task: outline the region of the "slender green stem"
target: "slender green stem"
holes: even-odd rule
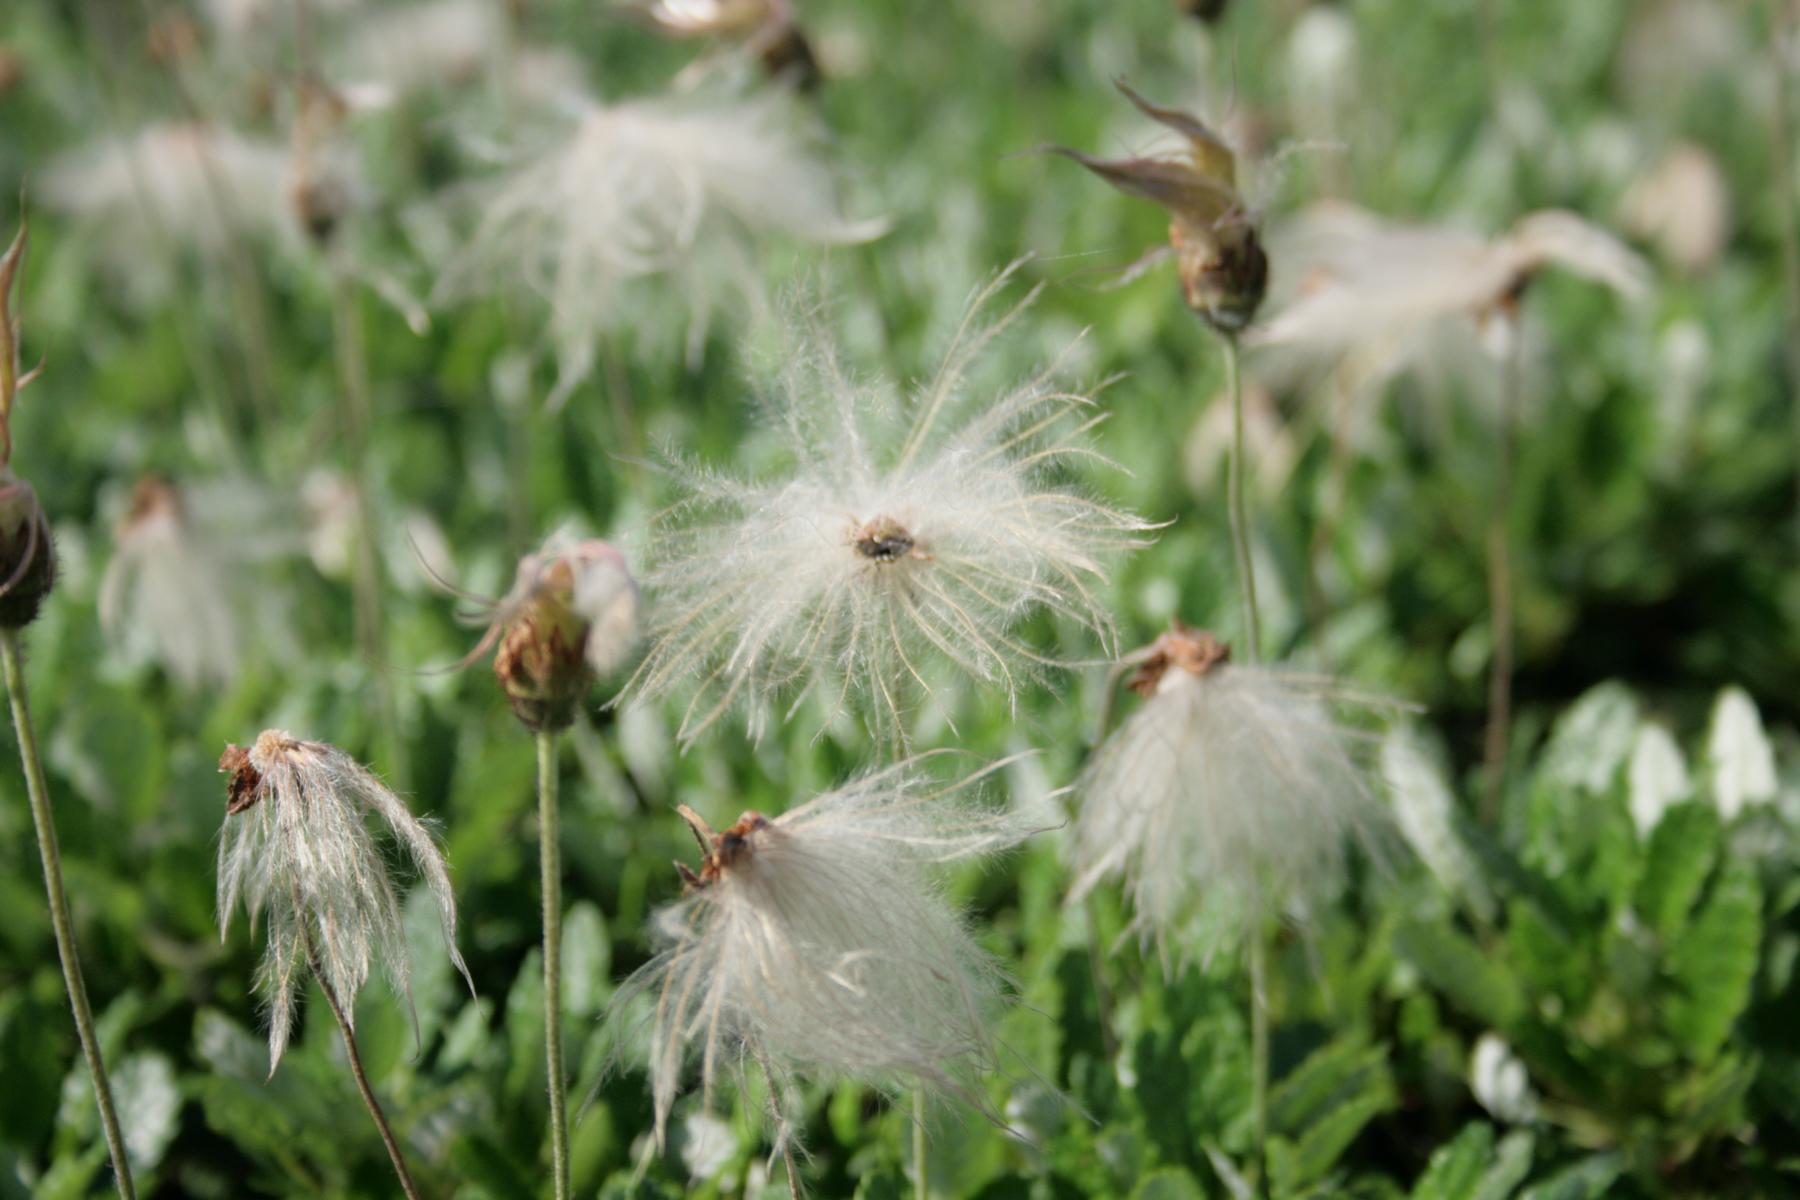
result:
[[[341,421],[347,445],[356,525],[356,546],[352,569],[353,601],[357,646],[371,673],[381,748],[391,776],[404,786],[405,774],[397,708],[388,668],[385,619],[382,597],[383,564],[372,504],[372,484],[369,456],[373,410],[357,285],[347,266],[334,258],[332,264],[332,314]]]
[[[1778,203],[1776,211],[1779,223],[1783,281],[1792,325],[1786,344],[1790,386],[1795,398],[1793,415],[1796,456],[1800,456],[1800,195],[1796,195],[1789,91],[1786,66],[1782,59],[1794,35],[1792,19],[1786,15],[1790,7],[1780,0],[1772,3],[1771,49],[1773,53],[1774,105],[1770,124],[1772,165],[1777,178]],[[1796,473],[1795,533],[1800,538],[1800,473]]]
[[[354,1079],[363,1100],[381,1136],[400,1184],[408,1200],[419,1200],[419,1194],[384,1111],[373,1091],[362,1062],[351,1022],[339,999],[329,984],[319,961],[310,929],[305,929],[303,937],[310,969],[324,996],[341,1033]]]
[[[1485,742],[1486,779],[1481,816],[1490,828],[1497,820],[1503,793],[1510,736],[1514,645],[1513,595],[1510,530],[1516,437],[1516,413],[1520,383],[1520,346],[1522,328],[1515,322],[1503,369],[1495,482],[1488,525],[1488,577],[1492,648],[1488,694],[1488,720]]]
[[[1244,409],[1238,343],[1234,336],[1221,334],[1221,340],[1224,348],[1228,389],[1232,406],[1232,449],[1228,464],[1228,497],[1229,517],[1244,614],[1246,647],[1245,660],[1253,664],[1259,661],[1261,652],[1260,622],[1244,492],[1244,478],[1246,466]]]
[[[536,732],[538,768],[540,860],[541,870],[546,1067],[548,1084],[555,1199],[569,1200],[570,1179],[561,1011],[561,882],[556,735],[551,729]]]
[[[1270,1040],[1267,986],[1267,944],[1262,926],[1259,921],[1253,928],[1248,951],[1251,997],[1252,1107],[1254,1130],[1254,1168],[1260,1194],[1267,1195],[1266,1166]]]
[[[929,1195],[927,1142],[925,1124],[925,1098],[923,1089],[918,1089],[913,1093],[913,1152],[916,1200],[928,1200]]]
[[[58,844],[29,707],[17,629],[0,629],[0,652],[43,869],[55,940],[79,1039],[90,1074],[119,1194],[125,1200],[135,1200],[136,1193],[110,1086],[96,1032],[78,956],[63,882]]]

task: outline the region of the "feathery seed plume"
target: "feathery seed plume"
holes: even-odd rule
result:
[[[990,1020],[1002,1002],[1003,975],[938,892],[927,872],[932,865],[981,856],[1016,843],[1032,830],[1018,815],[983,807],[974,786],[1003,763],[947,787],[928,780],[917,757],[856,780],[776,817],[750,813],[718,833],[689,808],[680,809],[703,847],[699,872],[677,864],[688,894],[654,918],[664,949],[624,984],[608,1015],[617,1036],[647,1033],[647,1047],[659,1142],[690,1059],[698,1059],[702,1101],[709,1104],[721,1076],[759,1067],[768,1075],[776,1150],[793,1138],[794,1090],[799,1079],[854,1080],[891,1091],[920,1087],[981,1103],[971,1086],[999,1064]],[[626,1014],[639,996],[654,999],[653,1012],[633,1027]]]
[[[1241,934],[1248,923],[1329,892],[1345,867],[1347,841],[1368,844],[1382,814],[1357,734],[1333,718],[1330,705],[1338,698],[1330,684],[1273,669],[1232,664],[1227,645],[1176,620],[1150,646],[1124,660],[1137,668],[1128,683],[1145,701],[1099,748],[1082,780],[1072,848],[1077,877],[1070,899],[1076,902],[1104,879],[1120,879],[1134,907],[1133,929],[1166,950],[1203,917],[1223,918],[1223,929]]]
[[[310,968],[353,1019],[355,997],[377,959],[398,993],[410,997],[410,968],[398,896],[389,866],[368,825],[368,814],[378,815],[420,871],[437,907],[449,956],[466,981],[469,974],[455,943],[456,911],[446,863],[432,832],[369,770],[334,746],[267,729],[248,748],[229,744],[220,758],[220,769],[229,775],[226,819],[219,854],[217,896],[223,938],[240,899],[252,924],[266,916],[266,949],[256,984],[268,1008],[271,1074],[288,1043],[295,1001]]]
[[[793,98],[774,88],[738,95],[670,95],[608,105],[585,103],[569,117],[560,137],[478,192],[479,219],[466,247],[440,278],[435,298],[444,301],[494,293],[523,293],[545,305],[560,376],[550,403],[559,404],[592,371],[598,334],[630,324],[654,333],[664,314],[646,306],[633,285],[661,276],[685,309],[688,357],[696,357],[716,311],[761,307],[762,285],[754,246],[763,237],[779,235],[818,244],[853,243],[879,235],[884,223],[848,221],[839,210],[831,170],[810,145],[807,117]]]
[[[1112,552],[1140,543],[1146,522],[1079,493],[1060,477],[1075,458],[1096,457],[1080,438],[1103,419],[1087,396],[1059,387],[1057,363],[994,397],[972,393],[970,366],[1033,298],[984,323],[981,310],[1013,274],[1010,269],[979,292],[937,374],[908,403],[895,404],[890,387],[852,381],[814,315],[805,318],[769,407],[788,463],[766,478],[733,478],[684,461],[669,466],[685,495],[657,521],[645,586],[653,602],[651,649],[626,693],[648,699],[690,687],[692,697],[678,732],[688,743],[735,704],[745,708],[753,736],[764,731],[771,701],[823,693],[842,707],[861,699],[882,733],[900,734],[909,692],[933,690],[927,675],[941,663],[1003,688],[1010,697],[1043,668],[1067,665],[1019,637],[1013,627],[1030,611],[1049,608],[1110,641],[1111,621],[1097,590]]]

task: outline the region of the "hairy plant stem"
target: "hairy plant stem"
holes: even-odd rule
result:
[[[1513,593],[1510,530],[1516,437],[1516,413],[1520,383],[1520,346],[1523,330],[1515,321],[1502,372],[1498,444],[1496,450],[1496,477],[1491,502],[1487,542],[1489,603],[1492,646],[1488,693],[1488,718],[1484,751],[1486,779],[1481,812],[1482,823],[1491,828],[1497,820],[1503,795],[1511,727],[1511,690],[1514,654]]]
[[[1260,623],[1244,490],[1246,463],[1244,407],[1238,343],[1234,335],[1220,334],[1225,353],[1227,385],[1232,405],[1232,443],[1228,466],[1228,508],[1246,630],[1244,660],[1252,666],[1261,660]],[[1251,930],[1248,949],[1249,960],[1252,1074],[1252,1103],[1254,1130],[1254,1166],[1259,1189],[1266,1195],[1267,1100],[1269,1068],[1269,1027],[1266,996],[1266,948],[1263,925],[1259,922]]]
[[[915,1178],[915,1200],[928,1200],[929,1195],[927,1143],[925,1125],[925,1098],[923,1090],[919,1089],[913,1092],[913,1154]]]
[[[116,1188],[123,1200],[135,1200],[136,1192],[82,974],[64,888],[58,843],[28,702],[18,629],[0,629],[0,652],[36,836],[40,852],[54,937],[79,1039],[93,1085],[101,1122],[115,1175]]]
[[[546,1067],[549,1101],[555,1200],[569,1200],[570,1178],[561,1013],[561,883],[556,732],[545,728],[536,732],[538,772],[540,864],[541,874]]]
[[[1253,929],[1248,950],[1251,998],[1252,1106],[1254,1137],[1253,1161],[1259,1194],[1268,1196],[1266,1148],[1267,1143],[1270,1042],[1267,984],[1267,943],[1263,926],[1259,920]]]
[[[340,1030],[354,1078],[362,1098],[381,1136],[400,1184],[408,1200],[420,1200],[418,1191],[405,1162],[401,1149],[384,1112],[372,1089],[359,1053],[352,1025],[339,999],[329,984],[319,961],[310,929],[303,926],[305,948],[310,969],[323,994]]]
[[[1232,446],[1228,464],[1228,498],[1229,518],[1245,622],[1245,661],[1253,665],[1260,660],[1261,646],[1260,626],[1255,579],[1244,493],[1244,478],[1246,467],[1244,407],[1238,344],[1235,335],[1221,334],[1220,339],[1224,347],[1227,381],[1232,407]]]
[[[347,444],[356,525],[352,580],[355,631],[358,650],[371,671],[381,756],[392,778],[403,788],[406,777],[396,702],[388,670],[385,619],[382,602],[383,567],[371,502],[372,489],[369,456],[372,407],[366,351],[355,279],[334,250],[331,263],[333,335],[341,419]]]

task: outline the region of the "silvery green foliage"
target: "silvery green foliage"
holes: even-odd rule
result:
[[[596,338],[607,329],[664,320],[667,309],[649,306],[633,284],[657,276],[687,314],[689,357],[697,354],[715,312],[760,307],[762,300],[757,247],[770,234],[823,244],[863,241],[882,232],[883,223],[847,220],[839,208],[832,170],[815,149],[813,123],[795,98],[776,88],[666,95],[607,105],[581,99],[565,116],[552,139],[476,192],[479,219],[465,247],[438,281],[440,301],[494,293],[525,294],[544,304],[561,374],[551,402],[559,402],[593,370]]]
[[[669,467],[683,493],[654,529],[645,584],[649,599],[651,648],[629,691],[642,699],[683,691],[691,697],[678,732],[687,743],[734,707],[744,710],[753,736],[765,731],[771,707],[818,693],[837,709],[860,706],[884,734],[899,737],[908,695],[931,692],[931,677],[943,666],[1004,690],[1010,699],[1045,668],[1068,665],[1019,637],[1014,626],[1032,610],[1050,609],[1111,642],[1112,626],[1102,588],[1108,558],[1141,541],[1146,522],[1085,495],[1064,478],[1068,463],[1094,455],[1083,436],[1103,419],[1087,396],[1059,384],[1057,363],[995,394],[970,386],[971,365],[1031,299],[987,322],[982,309],[1010,278],[1009,270],[978,292],[938,373],[902,404],[889,386],[855,381],[813,315],[802,319],[767,410],[785,453],[782,468],[758,478],[733,477],[678,460]]]
[[[991,1020],[1002,1003],[1003,973],[980,947],[930,876],[933,865],[983,856],[1015,843],[1032,831],[1029,820],[979,804],[975,784],[997,766],[948,787],[928,780],[917,757],[858,779],[768,821],[751,814],[713,841],[705,869],[686,897],[655,915],[654,929],[663,949],[620,988],[608,1016],[622,1051],[647,1057],[659,1142],[691,1064],[697,1063],[702,1103],[708,1107],[722,1077],[760,1070],[768,1077],[770,1115],[778,1150],[793,1136],[794,1090],[800,1080],[853,1080],[891,1091],[920,1087],[982,1103],[972,1087],[999,1067]]]
[[[417,867],[436,904],[450,958],[467,981],[469,975],[455,944],[456,909],[444,857],[431,831],[371,772],[337,748],[270,729],[261,733],[248,753],[247,808],[226,818],[218,860],[217,902],[223,937],[240,899],[252,923],[266,917],[266,949],[256,982],[269,1014],[270,1070],[278,1063],[289,1038],[296,1000],[310,966],[353,1020],[354,998],[377,960],[399,994],[410,996],[410,971],[399,900],[389,864],[370,829],[367,816],[377,814]]]
[[[1747,806],[1769,803],[1778,795],[1778,779],[1773,752],[1754,701],[1742,688],[1733,686],[1722,689],[1715,703],[1707,736],[1705,759],[1710,774],[1714,803],[1726,821],[1734,820]]]
[[[1224,918],[1231,933],[1240,933],[1249,922],[1298,910],[1338,888],[1352,842],[1371,849],[1385,816],[1365,762],[1364,736],[1338,721],[1331,709],[1343,696],[1333,683],[1272,669],[1226,663],[1198,675],[1174,666],[1163,673],[1153,693],[1098,749],[1079,787],[1081,801],[1073,832],[1074,903],[1104,880],[1120,880],[1133,907],[1132,930],[1179,958],[1187,953],[1200,917]]]

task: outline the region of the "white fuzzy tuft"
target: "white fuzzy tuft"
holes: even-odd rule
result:
[[[1201,676],[1172,666],[1162,677],[1155,691],[1098,750],[1080,786],[1082,804],[1074,826],[1072,903],[1105,879],[1121,879],[1135,911],[1133,929],[1167,949],[1181,944],[1201,917],[1223,918],[1226,929],[1241,932],[1246,922],[1293,910],[1334,890],[1343,874],[1349,842],[1368,843],[1383,818],[1358,735],[1333,717],[1334,689],[1320,681],[1265,668],[1220,664]]]
[[[439,300],[522,291],[545,303],[561,368],[555,399],[565,397],[592,369],[596,335],[619,326],[653,326],[665,316],[631,285],[660,276],[686,309],[689,355],[698,351],[714,312],[761,304],[757,242],[770,234],[824,244],[863,241],[882,232],[882,223],[849,221],[839,211],[831,170],[810,146],[809,122],[793,96],[771,89],[747,95],[661,97],[581,109],[561,139],[492,183],[480,197],[480,218],[466,249],[448,268],[436,289]]]
[[[1547,210],[1527,214],[1506,234],[1489,240],[1453,227],[1391,224],[1352,206],[1330,203],[1303,216],[1273,238],[1270,258],[1280,265],[1277,287],[1290,298],[1283,308],[1245,338],[1248,345],[1284,348],[1303,356],[1332,362],[1353,353],[1380,360],[1384,368],[1363,367],[1372,377],[1382,378],[1427,353],[1443,321],[1481,322],[1503,311],[1517,288],[1543,269],[1557,267],[1610,288],[1629,300],[1641,300],[1649,291],[1650,272],[1641,259],[1613,235],[1567,211]]]
[[[410,997],[410,969],[399,901],[387,861],[367,826],[368,813],[378,814],[417,867],[437,906],[450,958],[467,980],[468,972],[455,945],[456,910],[445,859],[431,831],[373,774],[336,747],[271,730],[261,733],[247,755],[250,807],[226,818],[218,861],[218,911],[223,935],[240,898],[252,924],[266,913],[267,946],[256,984],[268,1008],[271,1073],[289,1039],[295,1002],[310,964],[350,1017],[373,958],[384,967],[397,993]]]
[[[1102,419],[1088,398],[1057,386],[1056,365],[992,398],[973,396],[966,378],[972,361],[1025,305],[984,326],[976,311],[1007,279],[1002,275],[978,297],[938,375],[906,406],[847,377],[824,333],[809,321],[788,353],[772,415],[790,460],[783,471],[762,479],[732,479],[683,462],[671,467],[687,496],[658,520],[645,582],[651,601],[653,647],[628,691],[645,699],[695,685],[679,734],[689,742],[735,704],[745,708],[753,734],[761,735],[773,700],[821,692],[839,706],[863,699],[883,733],[899,733],[908,692],[930,692],[927,675],[939,661],[1015,695],[1043,667],[1065,665],[1016,637],[1013,626],[1032,609],[1049,608],[1111,640],[1111,622],[1098,588],[1111,552],[1140,543],[1146,522],[1085,497],[1057,480],[1062,466],[1091,452],[1081,437]]]
[[[716,848],[699,887],[654,919],[665,948],[624,985],[609,1012],[614,1034],[648,1056],[659,1142],[690,1062],[697,1059],[703,1103],[708,1105],[722,1073],[765,1072],[777,1150],[793,1136],[794,1092],[799,1080],[856,1080],[891,1092],[918,1087],[956,1095],[985,1108],[974,1088],[999,1065],[991,1020],[1002,1003],[1004,976],[931,882],[930,865],[987,854],[1020,841],[1032,828],[1018,815],[982,807],[972,785],[996,767],[949,787],[930,782],[915,759],[873,773],[766,822],[752,814],[713,841],[715,848],[737,835],[745,839],[726,864],[715,871]],[[633,1019],[638,997],[653,998],[652,1013]]]
[[[98,614],[107,639],[129,660],[155,662],[184,688],[230,685],[246,660],[288,656],[294,648],[285,594],[261,580],[255,566],[296,547],[277,533],[269,499],[244,482],[219,480],[178,489],[157,479],[145,479],[134,490],[132,511],[118,526],[115,550],[99,583]]]
[[[283,144],[254,138],[223,127],[173,121],[148,126],[129,138],[113,139],[63,156],[49,164],[38,191],[50,207],[92,220],[108,251],[122,262],[140,263],[147,250],[169,243],[217,252],[235,232],[282,237],[296,232],[288,199],[291,156]]]

